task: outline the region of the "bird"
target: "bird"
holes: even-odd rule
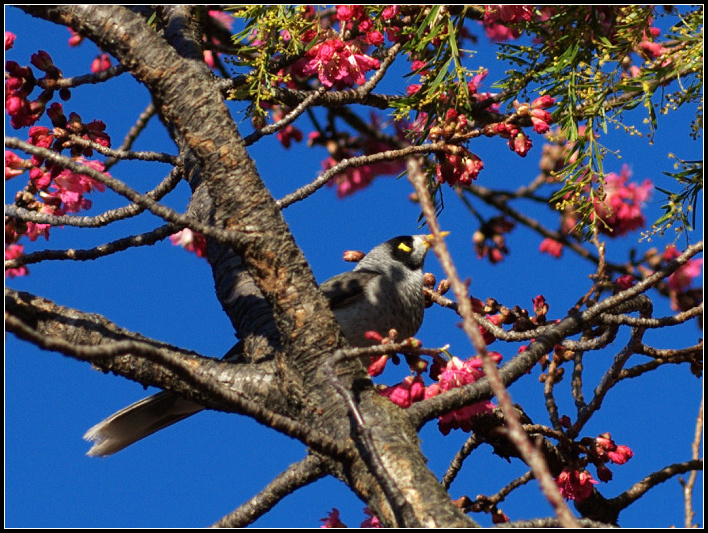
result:
[[[374,248],[361,259],[353,270],[336,275],[321,284],[320,289],[326,297],[348,343],[353,347],[368,347],[378,342],[366,332],[375,331],[385,338],[393,328],[401,339],[415,336],[422,324],[425,305],[423,264],[428,251],[435,239],[434,235],[407,235],[392,238]],[[87,431],[83,438],[93,443],[86,455],[105,457],[113,454],[161,429],[165,428],[204,409],[201,405],[183,398],[171,391],[162,391],[132,404],[108,417]],[[237,352],[238,344],[223,357],[227,360]],[[450,232],[441,232],[439,236],[443,237]]]

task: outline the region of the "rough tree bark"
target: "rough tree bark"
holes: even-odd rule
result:
[[[161,120],[171,129],[182,155],[193,159],[199,182],[192,186],[204,185],[208,202],[191,210],[194,215],[229,233],[229,246],[212,244],[210,257],[223,305],[237,325],[248,322],[247,298],[232,298],[250,284],[251,301],[263,297],[271,310],[281,349],[258,357],[257,371],[246,371],[254,388],[237,385],[244,374],[243,365],[220,363],[195,357],[199,364],[172,366],[153,354],[151,364],[138,354],[104,358],[93,363],[140,382],[174,389],[211,407],[247,412],[268,422],[267,413],[276,417],[273,425],[299,438],[323,454],[327,442],[345,443],[333,462],[332,474],[345,481],[374,511],[385,524],[403,526],[468,527],[474,523],[456,507],[433,474],[425,466],[414,425],[398,407],[377,395],[359,363],[339,357],[334,365],[337,381],[354,394],[366,428],[354,425],[348,404],[336,390],[323,364],[347,345],[301,251],[296,245],[277,206],[258,175],[213,78],[203,61],[196,60],[197,38],[190,32],[195,11],[188,8],[164,8],[165,29],[160,36],[140,14],[120,6],[23,6],[27,13],[73,28],[119,60],[120,64],[149,89]],[[50,318],[45,330],[65,340],[82,344],[100,344],[130,337],[126,335],[92,335],[76,340],[64,335],[69,328],[52,328]],[[40,306],[24,305],[25,323],[39,325]],[[22,295],[9,296],[18,306],[32,299]],[[173,371],[194,386],[177,385]],[[256,305],[256,320],[262,320],[263,305]],[[268,330],[267,320],[259,330],[244,333],[259,333]],[[244,274],[238,256],[250,279],[242,284]],[[230,396],[235,400],[230,409],[225,400]],[[266,403],[279,394],[283,401]],[[221,400],[208,399],[210,391]],[[94,321],[85,314],[81,320]]]

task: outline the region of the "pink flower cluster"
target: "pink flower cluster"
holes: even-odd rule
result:
[[[653,188],[652,182],[647,179],[641,185],[634,182],[628,182],[631,175],[629,169],[625,164],[620,174],[611,173],[605,177],[605,185],[604,189],[606,196],[604,201],[596,200],[594,216],[598,218],[603,222],[599,225],[601,231],[614,237],[621,236],[644,226],[645,220],[642,210]]]
[[[703,259],[690,259],[669,276],[667,284],[671,301],[671,305],[674,310],[679,310],[684,311],[689,309],[702,302],[702,287],[692,288],[693,280],[701,276],[703,272]],[[674,245],[669,245],[662,255],[663,262],[670,262],[681,254]]]
[[[104,191],[105,187],[102,183],[88,176],[52,163],[47,163],[40,157],[33,155],[30,160],[23,160],[13,153],[6,150],[5,157],[5,171],[6,179],[17,176],[29,168],[29,197],[22,200],[23,206],[34,211],[58,216],[90,208],[91,202],[85,195],[95,190]],[[21,237],[26,235],[32,242],[40,236],[48,238],[51,225],[32,222],[20,223],[6,223],[5,239],[9,243],[14,243]],[[29,130],[29,143],[42,148],[51,149],[55,144],[55,134],[44,126],[32,126]],[[82,149],[74,155],[76,162],[102,173],[105,168],[101,162],[87,160],[81,155],[86,149]],[[103,137],[101,126],[95,126]],[[35,192],[39,198],[32,196]]]
[[[234,17],[223,11],[213,10],[209,10],[208,14],[210,18],[210,24],[220,28],[226,31],[230,31],[234,22]],[[214,68],[216,64],[214,53],[210,50],[204,49],[204,61],[210,68]],[[219,39],[209,35],[208,40],[217,45],[221,44]],[[204,40],[207,41],[207,36],[204,36]]]
[[[477,179],[479,173],[484,167],[484,163],[479,157],[468,150],[463,148],[463,154],[461,155],[446,153],[438,156],[438,163],[436,167],[436,178],[439,183],[447,183],[453,186],[457,185],[464,186],[469,185],[472,181]]]
[[[111,60],[108,54],[103,53],[98,55],[92,62],[90,68],[91,72],[96,73],[102,72],[109,69],[111,66]]]
[[[340,517],[340,513],[338,509],[333,509],[329,513],[327,517],[319,520],[324,523],[320,528],[346,528],[347,526],[341,521]]]
[[[605,464],[609,462],[619,465],[624,464],[633,457],[634,453],[628,446],[622,445],[617,445],[611,438],[610,433],[603,433],[595,439],[589,453],[589,457],[596,466],[599,479],[604,482],[609,482],[612,478],[612,472]]]
[[[292,141],[301,142],[303,138],[302,131],[293,125],[289,123],[288,125],[278,130],[276,137],[280,141],[284,148],[289,149],[291,145]],[[275,123],[283,119],[285,115],[284,109],[280,106],[275,106],[273,113],[273,119]]]
[[[677,292],[685,291],[692,283],[693,279],[701,276],[702,272],[703,259],[691,259],[685,264],[678,268],[668,279],[668,285],[671,290]],[[667,262],[674,260],[681,254],[674,245],[670,245],[666,249],[663,255],[663,259]]]
[[[545,110],[555,105],[555,99],[548,95],[544,95],[535,99],[531,104],[514,101],[513,104],[516,111],[519,116],[529,116],[533,125],[533,129],[536,133],[543,134],[548,132],[553,121],[551,114]]]
[[[585,470],[578,470],[564,469],[555,480],[560,492],[561,496],[568,500],[573,500],[577,502],[581,502],[591,495],[593,489],[593,485],[599,482],[594,479],[590,473]]]
[[[322,84],[327,87],[341,89],[365,83],[366,79],[365,75],[367,71],[379,68],[379,61],[362,53],[359,46],[354,42],[344,43],[337,36],[315,44],[306,52],[304,57],[294,64],[291,69],[292,73],[300,77],[307,78],[311,76],[317,76]]]
[[[320,519],[323,524],[320,528],[344,528],[348,527],[340,520],[340,513],[338,509],[334,508],[330,512],[326,518]],[[379,528],[383,527],[380,521],[368,507],[364,507],[364,512],[368,517],[361,523],[360,528]]]
[[[12,48],[16,39],[16,35],[8,31],[5,31],[5,51],[6,51]]]
[[[475,356],[464,362],[457,357],[453,357],[441,367],[439,361],[435,362],[430,372],[431,376],[436,376],[437,382],[426,387],[420,374],[407,376],[401,383],[380,389],[379,393],[403,408],[408,408],[414,403],[435,396],[451,389],[475,382],[484,376],[481,359]],[[440,417],[439,422],[439,429],[445,436],[453,429],[462,429],[470,432],[473,418],[480,414],[489,412],[495,407],[491,401],[483,401],[455,410]],[[490,352],[490,356],[494,362],[498,364],[502,358],[501,354],[494,352]],[[379,359],[388,359],[384,357]]]
[[[473,357],[464,362],[453,356],[439,374],[438,382],[431,385],[425,390],[425,398],[429,398],[446,391],[469,384],[473,383],[485,376],[482,366],[482,360],[478,357]],[[488,400],[466,406],[441,416],[439,420],[439,428],[442,434],[446,435],[453,429],[461,429],[468,432],[472,429],[472,419],[479,414],[490,412],[496,407]],[[489,352],[490,357],[498,364],[502,358],[501,354],[494,352]]]
[[[422,377],[418,375],[416,376],[407,376],[402,382],[397,385],[387,387],[378,392],[383,396],[388,397],[394,403],[403,408],[407,408],[414,403],[425,399],[426,389]]]
[[[16,129],[33,125],[37,122],[43,113],[48,103],[54,96],[56,80],[62,77],[61,71],[54,64],[48,53],[44,51],[39,51],[31,56],[31,64],[39,70],[45,72],[45,76],[38,81],[29,66],[22,67],[14,61],[7,61],[5,65],[6,72],[5,91],[5,109],[11,120],[12,127]],[[46,87],[35,100],[30,101],[29,96],[38,84]],[[63,99],[69,97],[68,90],[61,89],[60,95]]]
[[[485,14],[482,22],[487,36],[491,41],[503,41],[518,38],[521,33],[518,29],[507,26],[507,24],[515,24],[524,21],[530,21],[534,14],[533,6],[529,5],[485,5]]]
[[[621,465],[624,464],[633,457],[634,453],[628,446],[622,445],[617,445],[611,438],[610,433],[604,433],[595,438],[595,444],[594,455],[605,462],[609,461],[615,464]]]
[[[22,245],[14,244],[10,244],[5,246],[5,261],[6,261],[20,257],[23,253],[24,248]],[[28,274],[28,270],[26,266],[22,266],[18,268],[6,269],[5,272],[5,278],[9,277],[12,278],[17,277],[24,276]]]

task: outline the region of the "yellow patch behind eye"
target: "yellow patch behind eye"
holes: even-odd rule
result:
[[[406,253],[410,253],[412,249],[407,245],[405,243],[401,242],[398,246],[398,248]]]

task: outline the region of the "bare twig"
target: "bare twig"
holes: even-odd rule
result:
[[[244,527],[252,523],[271,509],[286,496],[328,474],[325,462],[320,456],[309,455],[304,459],[291,465],[274,479],[262,490],[258,494],[212,525],[217,528],[239,528]]]

